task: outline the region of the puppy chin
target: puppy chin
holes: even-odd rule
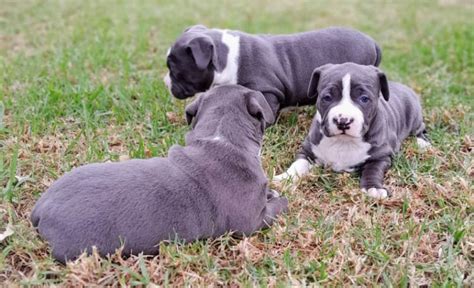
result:
[[[169,89],[172,96],[178,99],[183,100],[194,96],[195,95],[194,93],[192,94],[187,91],[183,90],[185,89],[179,89],[181,88],[177,85],[172,85],[171,89]]]
[[[173,96],[174,97],[178,99],[183,100],[191,97],[195,95],[188,95],[180,93],[175,93],[171,92],[171,93]]]
[[[340,137],[356,138],[362,138],[362,136],[358,133],[354,134],[345,132],[347,133],[343,134],[339,134],[342,136]]]
[[[336,130],[330,129],[323,129],[323,132],[326,137],[332,137],[351,138],[361,138],[362,136],[360,132],[357,132],[351,129],[343,132],[341,130],[335,129]]]

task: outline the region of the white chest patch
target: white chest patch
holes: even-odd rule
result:
[[[211,87],[216,85],[237,84],[238,62],[239,55],[240,49],[240,37],[232,35],[226,30],[219,30],[222,34],[222,42],[229,48],[227,56],[226,67],[220,72],[215,72],[213,82]]]
[[[341,135],[340,136],[328,137],[323,136],[323,137],[318,145],[312,145],[312,151],[316,157],[317,164],[323,165],[331,168],[336,171],[343,171],[352,172],[355,166],[362,163],[369,158],[368,152],[371,147],[370,143],[364,142],[361,138],[357,138]]]

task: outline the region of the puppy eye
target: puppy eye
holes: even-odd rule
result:
[[[322,101],[327,102],[331,102],[332,100],[332,96],[330,95],[326,95],[322,97]]]
[[[359,97],[359,101],[362,103],[366,104],[367,103],[371,100],[370,99],[368,96],[364,95],[363,95]]]

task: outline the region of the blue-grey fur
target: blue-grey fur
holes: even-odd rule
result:
[[[312,71],[317,67],[329,63],[336,63],[353,62],[365,65],[379,65],[381,58],[381,50],[372,38],[356,30],[345,28],[333,27],[314,31],[287,35],[254,35],[236,31],[227,31],[232,35],[240,36],[240,44],[238,61],[237,84],[262,92],[276,114],[280,109],[291,106],[315,104],[315,99],[307,97],[306,93]],[[167,63],[172,81],[170,89],[173,95],[180,100],[209,89],[213,82],[214,71],[222,71],[227,64],[226,60],[228,49],[222,42],[222,30],[209,29],[201,25],[197,25],[187,29],[176,41],[171,48]],[[209,64],[201,70],[195,63],[200,60]],[[198,47],[195,42],[202,43]]]
[[[110,163],[90,164],[74,169],[57,180],[40,198],[32,211],[31,218],[33,224],[52,247],[53,257],[62,262],[75,258],[85,251],[89,253],[96,245],[101,256],[112,253],[124,243],[123,256],[141,253],[157,255],[159,241],[178,239],[189,241],[218,236],[230,231],[247,235],[271,224],[274,218],[287,209],[287,200],[267,188],[267,179],[262,168],[259,155],[265,123],[273,121],[273,115],[262,94],[237,85],[213,88],[189,105],[186,110],[188,120],[192,121],[193,129],[186,134],[186,147],[175,145],[169,150],[168,157]]]
[[[317,160],[312,151],[312,147],[319,144],[323,136],[327,136],[325,127],[328,120],[326,117],[322,102],[318,96],[325,93],[329,87],[335,87],[339,92],[342,88],[341,79],[347,74],[351,75],[351,86],[358,88],[350,90],[354,103],[356,96],[352,92],[370,96],[372,105],[364,107],[359,106],[364,116],[363,140],[372,146],[368,153],[370,157],[356,168],[360,168],[361,176],[360,186],[365,189],[370,188],[383,188],[383,180],[385,172],[391,165],[391,159],[400,149],[402,143],[410,134],[426,140],[425,127],[422,116],[422,109],[419,97],[413,90],[403,84],[387,81],[385,74],[379,69],[373,66],[365,66],[352,63],[346,63],[338,65],[325,65],[316,69],[313,74],[311,84],[308,90],[308,95],[318,99],[316,106],[321,115],[321,121],[315,116],[312,122],[309,133],[305,139],[296,158],[303,158],[313,162]]]

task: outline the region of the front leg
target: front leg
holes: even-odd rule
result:
[[[300,149],[297,154],[296,159],[287,170],[287,171],[272,178],[274,182],[279,182],[284,181],[288,179],[295,183],[302,177],[310,172],[316,159],[316,158],[312,150],[313,145],[318,145],[322,137],[320,130],[320,117],[318,112],[312,122],[309,133],[306,137]]]
[[[380,199],[386,198],[390,196],[390,192],[385,188],[383,186],[383,182],[385,173],[391,165],[391,159],[389,156],[380,159],[370,160],[363,165],[362,170],[360,184],[363,193],[366,193],[368,196]]]
[[[284,181],[289,180],[293,183],[297,182],[300,178],[308,174],[312,168],[312,164],[305,158],[301,158],[293,162],[287,170],[287,171],[281,174],[274,176],[272,180],[275,182],[280,182]]]

